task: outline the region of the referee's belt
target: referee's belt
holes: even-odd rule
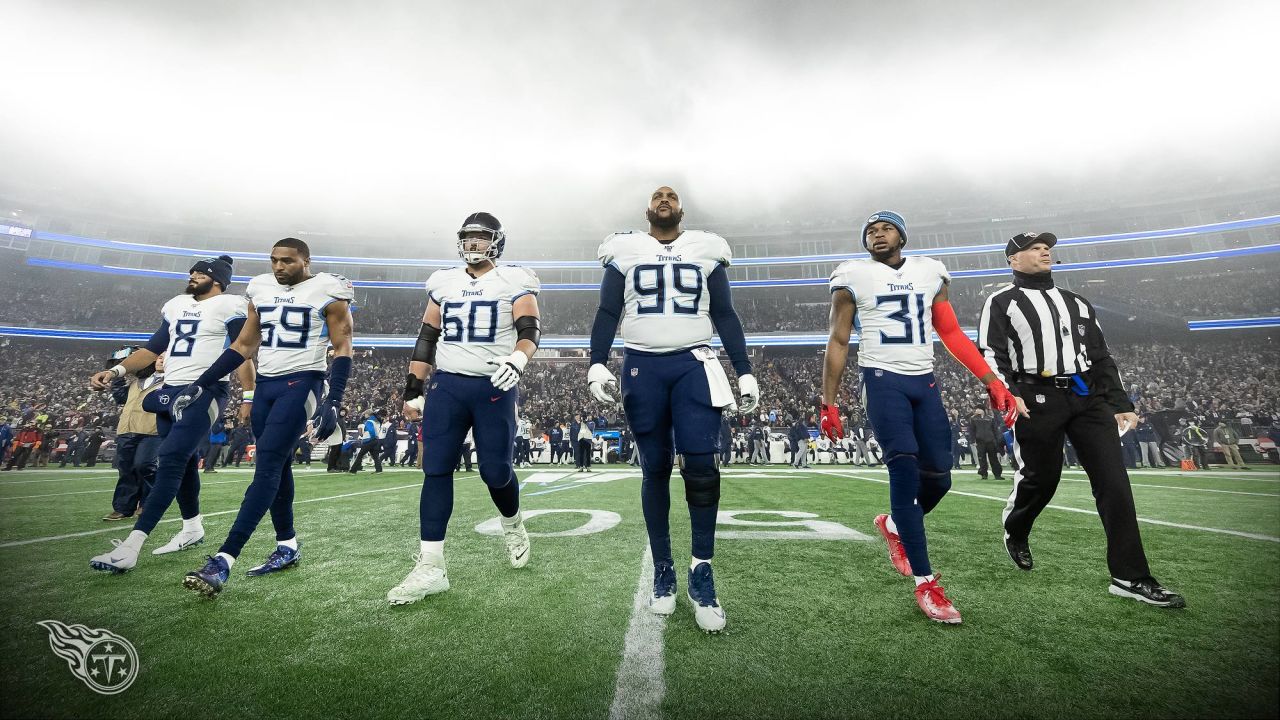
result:
[[[1014,382],[1021,384],[1052,387],[1059,389],[1079,391],[1080,387],[1076,383],[1076,376],[1070,375],[1060,375],[1044,376],[1021,373],[1017,373]],[[1082,384],[1084,384],[1087,392],[1087,386],[1086,376],[1082,375],[1078,376]]]

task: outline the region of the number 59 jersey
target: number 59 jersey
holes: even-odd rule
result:
[[[302,371],[327,371],[326,355],[329,342],[324,310],[332,301],[353,301],[354,291],[351,282],[344,277],[329,273],[318,273],[296,285],[288,286],[279,284],[272,273],[255,276],[250,282],[246,294],[259,316],[262,340],[257,356],[257,371],[260,376],[271,377]]]
[[[829,285],[831,293],[843,288],[851,293],[855,304],[854,329],[859,335],[858,364],[863,367],[879,368],[900,374],[923,375],[933,371],[933,335],[931,306],[935,297],[951,278],[942,262],[924,256],[908,256],[899,270],[871,259],[857,259],[844,262],[831,275]]]
[[[499,265],[477,278],[472,276],[462,267],[437,270],[429,278],[425,286],[430,299],[441,307],[442,331],[436,354],[436,368],[449,373],[474,376],[491,376],[495,368],[488,362],[514,353],[517,338],[513,322],[513,302],[526,295],[537,295],[540,290],[540,281],[534,272],[522,266]]]
[[[235,337],[247,315],[247,300],[242,296],[223,293],[199,301],[187,294],[177,296],[166,302],[162,309],[164,325],[168,332],[168,343],[166,349],[165,382],[170,385],[180,385],[193,382],[216,360]]]
[[[629,232],[615,233],[606,238],[599,248],[598,256],[603,266],[616,268],[625,279],[623,318],[621,322],[621,332],[626,347],[646,352],[671,352],[710,343],[714,326],[709,316],[710,297],[706,290],[707,279],[717,267],[730,265],[732,253],[728,243],[717,234],[701,231],[685,231],[670,243],[662,243],[647,233]]]

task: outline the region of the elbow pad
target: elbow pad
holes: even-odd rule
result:
[[[423,322],[410,360],[435,366],[437,344],[441,335],[441,329]]]
[[[540,340],[540,321],[538,317],[527,315],[515,319],[513,323],[514,327],[517,332],[517,341],[524,340],[528,340],[538,347]]]

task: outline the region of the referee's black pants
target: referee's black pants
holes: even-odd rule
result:
[[[1070,439],[1088,476],[1107,539],[1107,560],[1112,577],[1130,581],[1148,577],[1150,572],[1141,540],[1131,488],[1124,461],[1113,410],[1098,393],[1082,397],[1069,390],[1049,386],[1018,383],[1018,389],[1028,408],[1031,417],[1019,417],[1014,429],[1014,454],[1019,463],[1014,479],[1014,487],[1002,516],[1006,537],[1017,540],[1026,540],[1036,518],[1052,499],[1061,478],[1064,435]]]

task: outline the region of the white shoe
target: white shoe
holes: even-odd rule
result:
[[[123,540],[113,539],[112,543],[115,548],[110,552],[99,555],[90,559],[89,564],[93,569],[117,574],[126,572],[136,566],[138,557],[138,549],[125,545]]]
[[[436,594],[446,591],[450,588],[443,555],[437,554],[429,555],[424,553],[415,556],[415,567],[398,586],[391,589],[387,594],[387,600],[392,605],[401,605],[410,604],[432,594]]]
[[[654,588],[649,599],[648,610],[653,614],[665,617],[674,614],[676,606],[676,576],[671,565],[664,562],[655,566]]]
[[[512,528],[508,529],[504,526],[504,540],[512,568],[521,568],[527,565],[531,554],[530,539],[523,523],[522,516],[517,512],[518,523]]]
[[[152,551],[152,555],[162,555],[181,551],[204,543],[205,534],[203,528],[199,528],[192,530],[182,530],[178,533],[166,544]]]
[[[726,625],[725,613],[719,602],[716,594],[713,575],[710,563],[704,562],[689,572],[689,580],[687,593],[695,611],[695,619],[699,628],[708,633],[717,633],[723,630]]]

